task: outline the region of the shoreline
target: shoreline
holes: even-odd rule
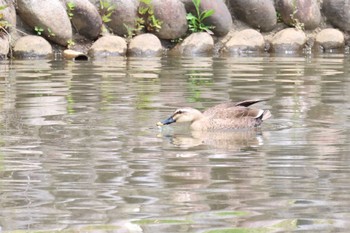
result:
[[[15,5],[12,0],[0,0],[0,12],[2,16],[2,29],[0,35],[0,59],[19,59],[52,58],[54,53],[59,54],[66,59],[85,58],[100,58],[114,56],[138,56],[142,57],[163,56],[231,56],[268,53],[277,54],[344,53],[349,50],[347,20],[350,26],[350,6],[339,4],[334,0],[312,0],[308,1],[296,0],[279,0],[262,2],[255,0],[228,0],[224,2],[220,0],[197,0],[198,8],[193,7],[196,0],[130,0],[126,1],[114,0],[107,1],[85,0],[53,0],[48,3],[44,2],[38,3],[34,0],[17,0]],[[190,31],[194,27],[188,19],[188,14],[195,14],[196,10],[203,12],[214,11],[203,21],[204,32]],[[349,7],[349,17],[341,15],[340,10]],[[141,14],[143,8],[146,14]]]

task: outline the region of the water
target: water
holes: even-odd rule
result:
[[[1,61],[0,66],[0,226],[3,233],[18,230],[24,232],[192,232],[218,233],[237,232],[348,232],[350,225],[350,160],[349,89],[349,57],[345,55],[328,55],[321,57],[247,57],[225,58],[135,58],[80,62],[64,61]],[[167,117],[178,107],[190,106],[203,109],[231,99],[237,101],[253,98],[271,98],[255,106],[272,111],[273,117],[257,131],[213,133],[191,133],[186,126],[171,125],[160,130],[154,123]]]

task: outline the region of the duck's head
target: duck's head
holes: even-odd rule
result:
[[[177,122],[181,123],[182,122],[192,122],[198,119],[202,116],[202,114],[199,110],[192,108],[180,108],[182,109],[177,109],[171,116],[163,121],[157,123],[158,126],[166,125],[171,124]]]

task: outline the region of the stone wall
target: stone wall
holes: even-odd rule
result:
[[[84,54],[90,57],[125,56],[154,56],[171,55],[182,56],[215,55],[229,55],[270,53],[289,54],[328,52],[344,52],[347,46],[348,31],[350,30],[350,0],[225,0],[200,0],[199,12],[214,10],[214,14],[204,20],[205,25],[210,26],[210,30],[194,33],[189,31],[186,17],[188,13],[197,14],[192,0],[152,0],[149,5],[143,0],[54,0],[47,1],[27,0],[0,0],[0,6],[9,6],[0,11],[0,20],[9,24],[0,24],[3,28],[0,33],[0,57],[4,58],[12,56],[22,58],[31,57],[52,57],[53,53],[58,57],[69,54],[68,58]],[[72,53],[62,51],[67,48],[73,49]],[[149,9],[148,13],[140,13],[145,9]]]

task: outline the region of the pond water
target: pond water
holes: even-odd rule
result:
[[[348,102],[350,95],[349,56],[340,54],[317,57],[245,57],[223,58],[126,58],[76,62],[39,60],[15,61],[1,61],[0,66],[0,232],[55,232],[182,232],[219,233],[252,232],[348,232],[350,225],[350,108]],[[267,102],[257,103],[256,107],[270,110],[273,116],[257,131],[198,133],[190,132],[186,125],[174,125],[158,128],[155,123],[166,118],[178,107],[191,106],[201,110],[228,100],[239,101],[253,98],[269,98]]]

